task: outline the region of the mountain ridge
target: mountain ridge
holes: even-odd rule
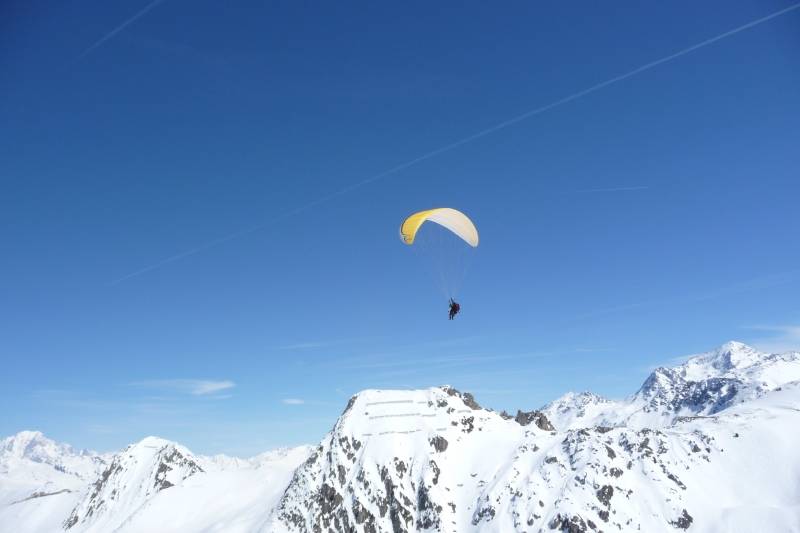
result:
[[[658,367],[650,373],[636,393],[624,399],[612,400],[587,392],[578,394],[568,393],[540,408],[560,430],[596,425],[643,427],[666,427],[679,417],[715,414],[735,404],[758,398],[783,384],[800,379],[800,352],[788,352],[779,354],[760,352],[742,342],[730,341],[711,351],[690,356],[674,367]]]
[[[333,427],[318,445],[268,452],[249,459],[196,455],[178,443],[150,436],[109,457],[92,483],[55,468],[59,456],[80,458],[82,453],[29,431],[0,442],[0,465],[12,462],[16,472],[37,473],[7,496],[0,494],[0,531],[27,532],[65,530],[74,533],[153,531],[163,527],[180,532],[211,530],[280,532],[299,531],[521,531],[550,530],[584,532],[612,529],[627,531],[724,531],[744,525],[750,530],[800,531],[800,490],[796,484],[800,463],[794,451],[800,429],[800,353],[765,354],[741,343],[729,342],[710,352],[694,355],[676,366],[656,368],[634,394],[618,401],[587,392],[567,394],[534,411],[517,410],[516,416],[482,407],[472,395],[449,386],[409,391],[369,389],[353,395]]]

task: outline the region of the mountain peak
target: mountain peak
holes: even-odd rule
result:
[[[9,443],[26,444],[40,440],[49,440],[44,436],[42,432],[38,431],[28,430],[23,430],[3,440]]]
[[[719,347],[711,353],[716,368],[721,369],[744,368],[756,363],[763,359],[766,354],[762,354],[753,348],[743,343],[736,341],[729,341]]]
[[[562,400],[569,401],[575,401],[584,403],[591,402],[606,402],[607,400],[603,397],[589,391],[583,391],[578,393],[574,392],[568,392],[561,397]]]
[[[800,358],[791,354],[771,354],[763,353],[741,342],[729,341],[711,351],[689,357],[681,365],[670,367],[659,367],[650,374],[634,397],[634,403],[642,403],[642,413],[654,413],[670,420],[682,414],[709,415],[717,413],[737,403],[760,397],[783,384],[800,377]]]
[[[154,436],[147,436],[138,442],[131,445],[131,447],[157,448],[161,448],[165,446],[173,445],[177,444],[174,442],[160,437]]]
[[[744,350],[753,350],[753,348],[746,344],[742,342],[734,340],[729,341],[724,343],[715,350],[718,352],[730,352]]]
[[[191,476],[205,471],[195,456],[186,448],[174,442],[157,437],[149,436],[129,446],[122,452],[118,453],[93,485],[91,491],[84,496],[64,523],[64,529],[70,529],[80,523],[101,531],[115,530],[121,523],[120,515],[125,516],[132,514],[155,494],[180,484]],[[130,487],[135,487],[134,491],[128,491],[129,497],[125,499],[118,498],[119,493],[125,491]]]
[[[24,430],[0,441],[0,454],[6,454],[21,459],[27,459],[36,462],[51,463],[58,459],[64,455],[74,455],[75,452],[71,446],[64,444],[60,444],[47,438],[39,431]]]
[[[760,352],[752,347],[737,341],[729,341],[711,351],[689,357],[684,363],[670,370],[687,380],[696,381],[712,378],[725,377],[734,377],[742,372],[748,372],[752,369],[758,368],[774,360],[776,356]]]
[[[588,391],[578,393],[570,391],[542,407],[541,411],[556,428],[563,429],[575,426],[589,426],[605,422],[603,414],[614,402],[606,398]]]
[[[32,439],[44,438],[42,431],[33,430],[22,430],[12,437],[12,438],[33,440]]]
[[[26,430],[0,440],[0,469],[6,471],[35,468],[41,473],[48,467],[59,473],[84,479],[93,478],[105,462],[104,457],[86,450],[78,451],[68,444],[56,442],[48,438],[41,431],[30,431]]]

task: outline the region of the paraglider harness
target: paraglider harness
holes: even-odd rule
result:
[[[453,320],[455,316],[459,313],[460,309],[460,305],[451,298],[450,297],[449,304],[450,308],[449,309],[449,320]]]

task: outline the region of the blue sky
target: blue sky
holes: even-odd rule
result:
[[[736,339],[773,349],[800,346],[799,143],[800,89],[800,9],[786,13],[450,149],[437,150],[793,5],[780,1],[510,3],[501,9],[484,2],[311,4],[295,2],[128,1],[13,2],[3,7],[0,94],[0,359],[0,435],[33,428],[77,446],[109,451],[150,434],[178,440],[198,452],[244,454],[321,439],[352,394],[364,388],[421,387],[447,383],[474,392],[481,403],[497,409],[535,408],[569,390],[588,390],[617,398],[634,392],[653,366]],[[442,205],[460,208],[476,220],[482,239],[458,296],[464,312],[448,323],[446,303],[425,260],[398,241],[397,226],[411,211]]]

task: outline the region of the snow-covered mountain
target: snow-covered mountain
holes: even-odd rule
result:
[[[777,354],[762,353],[740,342],[731,341],[713,351],[689,357],[684,363],[671,368],[661,367],[653,371],[634,395],[622,401],[613,401],[588,393],[569,393],[542,408],[542,412],[561,430],[599,425],[649,428],[668,426],[681,417],[715,414],[734,405],[761,397],[787,383],[800,380],[800,352]]]
[[[355,395],[319,446],[272,451],[250,459],[197,456],[176,443],[149,437],[108,458],[78,451],[26,432],[1,442],[0,469],[0,532],[83,532],[218,531],[234,532],[569,531],[755,531],[800,531],[800,373],[800,353],[765,354],[733,342],[672,367],[655,369],[636,393],[624,400],[609,400],[590,393],[568,394],[538,410],[500,413],[481,407],[472,396],[449,387],[412,391],[368,390]],[[53,495],[35,495],[44,482]],[[14,486],[20,477],[40,483]]]
[[[92,478],[102,469],[109,457],[85,450],[75,450],[71,446],[53,441],[45,437],[40,431],[23,431],[13,436],[0,440],[0,473],[8,473],[14,470],[28,468],[32,462],[43,466],[42,471],[54,470],[61,473],[78,477],[83,479]]]
[[[613,417],[617,411],[621,407],[620,403],[589,392],[574,393],[570,392],[541,408],[541,412],[559,429],[566,429],[576,427],[584,427],[596,425],[613,425],[604,418]]]
[[[796,383],[713,418],[683,418],[668,428],[589,427],[562,432],[544,430],[536,425],[523,426],[494,412],[466,405],[460,395],[451,390],[403,391],[367,391],[360,393],[313,455],[297,471],[265,531],[533,531],[554,530],[581,532],[594,530],[635,531],[800,531],[800,459],[795,449],[800,437],[800,385]]]
[[[96,478],[105,466],[108,458],[90,451],[78,451],[67,445],[55,442],[34,431],[24,431],[0,441],[0,531],[52,531],[52,516],[65,516],[76,503],[88,484]]]
[[[179,486],[190,476],[204,471],[192,454],[186,448],[171,442],[154,437],[148,437],[117,454],[95,482],[88,493],[73,510],[64,523],[64,528],[68,530],[75,529],[77,525],[82,531],[112,531],[117,529],[141,507],[159,492],[170,487]]]
[[[2,441],[0,452],[0,533],[55,532],[105,533],[111,531],[145,532],[162,531],[253,531],[254,524],[266,520],[296,468],[312,451],[308,446],[270,451],[249,459],[242,459],[220,455],[209,457],[196,455],[179,444],[155,437],[148,437],[116,454],[102,456],[88,452],[77,452],[67,445],[56,443],[37,432],[23,432]]]

